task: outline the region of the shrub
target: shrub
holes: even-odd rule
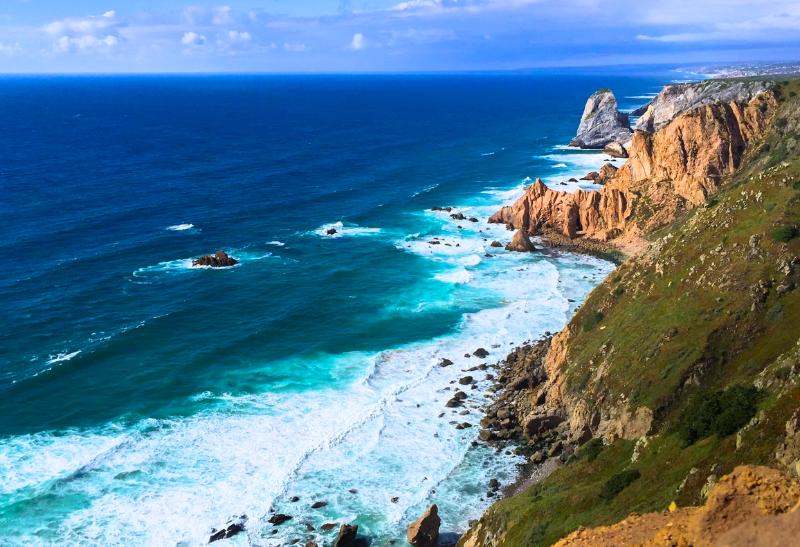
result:
[[[798,229],[794,226],[788,225],[784,225],[776,228],[772,231],[771,236],[774,241],[779,242],[787,242],[793,239],[798,236]]]
[[[641,474],[637,469],[631,469],[615,474],[604,483],[601,489],[600,497],[606,501],[610,501],[616,497],[619,493],[636,480],[640,478]]]
[[[734,433],[750,421],[756,412],[759,393],[757,389],[752,386],[735,385],[723,391],[719,391],[709,394],[697,394],[690,399],[686,407],[679,418],[678,431],[684,446],[688,446],[701,439],[713,434],[723,437]]]
[[[583,322],[583,329],[586,331],[590,331],[604,318],[604,314],[600,311],[594,311],[592,312],[588,312]]]
[[[613,294],[616,296],[620,296],[625,293],[625,290],[623,286],[618,286],[614,289]]]
[[[602,439],[597,438],[593,438],[583,445],[582,450],[582,454],[586,456],[587,462],[593,462],[597,458],[604,448],[604,444]]]

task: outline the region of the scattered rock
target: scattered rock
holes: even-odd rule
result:
[[[472,383],[473,381],[473,377],[468,375],[462,378],[457,382],[461,385],[468,385]]]
[[[292,519],[294,517],[284,514],[278,513],[273,515],[269,518],[268,522],[276,526],[280,525],[287,521]]]
[[[334,529],[335,527],[336,529],[336,524],[334,523],[325,523],[321,526],[321,530],[325,531],[329,531]]]
[[[486,349],[482,348],[477,348],[473,353],[473,355],[482,359],[488,357],[489,353]]]
[[[407,531],[407,539],[408,543],[416,547],[434,547],[437,543],[439,535],[439,528],[441,523],[441,519],[438,515],[438,508],[436,504],[432,504],[422,516],[411,524]]]
[[[326,231],[327,236],[328,235],[334,235],[338,233],[336,229],[332,228],[331,228]]]
[[[312,509],[317,509],[325,507],[328,503],[325,501],[315,501],[311,506]]]
[[[450,360],[446,358],[442,358],[439,363],[440,368],[441,367],[445,367],[453,365],[453,362]]]
[[[464,214],[462,213],[454,213],[450,215],[451,218],[455,220],[466,220],[466,218]]]
[[[503,244],[500,242],[495,240],[489,245],[492,247],[499,248],[503,247]]]
[[[213,255],[209,255],[203,256],[197,259],[193,260],[192,265],[195,266],[206,266],[214,268],[229,267],[238,263],[238,260],[231,257],[225,252],[220,250]]]
[[[209,543],[224,539],[229,538],[243,531],[247,520],[248,519],[246,515],[240,515],[228,521],[223,529],[219,530],[213,529],[208,541]]]

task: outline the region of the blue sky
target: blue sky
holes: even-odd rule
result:
[[[0,0],[0,72],[345,72],[516,69],[534,67],[653,63],[675,64],[800,59],[800,0],[279,0],[230,0],[218,2],[184,2],[180,0]]]

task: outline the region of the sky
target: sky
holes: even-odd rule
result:
[[[0,73],[296,72],[305,73],[514,70],[527,68],[645,64],[731,63],[745,61],[800,61],[800,0],[224,0],[220,2],[184,2],[175,0],[0,0]]]

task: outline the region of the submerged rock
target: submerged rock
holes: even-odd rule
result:
[[[228,521],[223,529],[219,530],[213,529],[208,541],[210,543],[231,537],[241,532],[245,529],[245,525],[248,519],[247,515],[240,515]]]
[[[326,231],[327,236],[328,235],[335,235],[337,232],[337,230],[333,228],[331,228]]]
[[[422,516],[411,524],[407,531],[407,539],[408,543],[416,547],[434,547],[437,543],[441,521],[438,515],[438,508],[436,504],[432,504]]]
[[[213,255],[206,255],[192,261],[192,266],[206,266],[214,268],[229,267],[238,263],[238,260],[231,257],[225,252],[220,250]]]
[[[584,148],[600,149],[613,142],[624,143],[630,140],[632,135],[627,114],[619,112],[617,102],[613,92],[607,89],[601,89],[590,96],[585,107],[576,136],[569,145]]]

